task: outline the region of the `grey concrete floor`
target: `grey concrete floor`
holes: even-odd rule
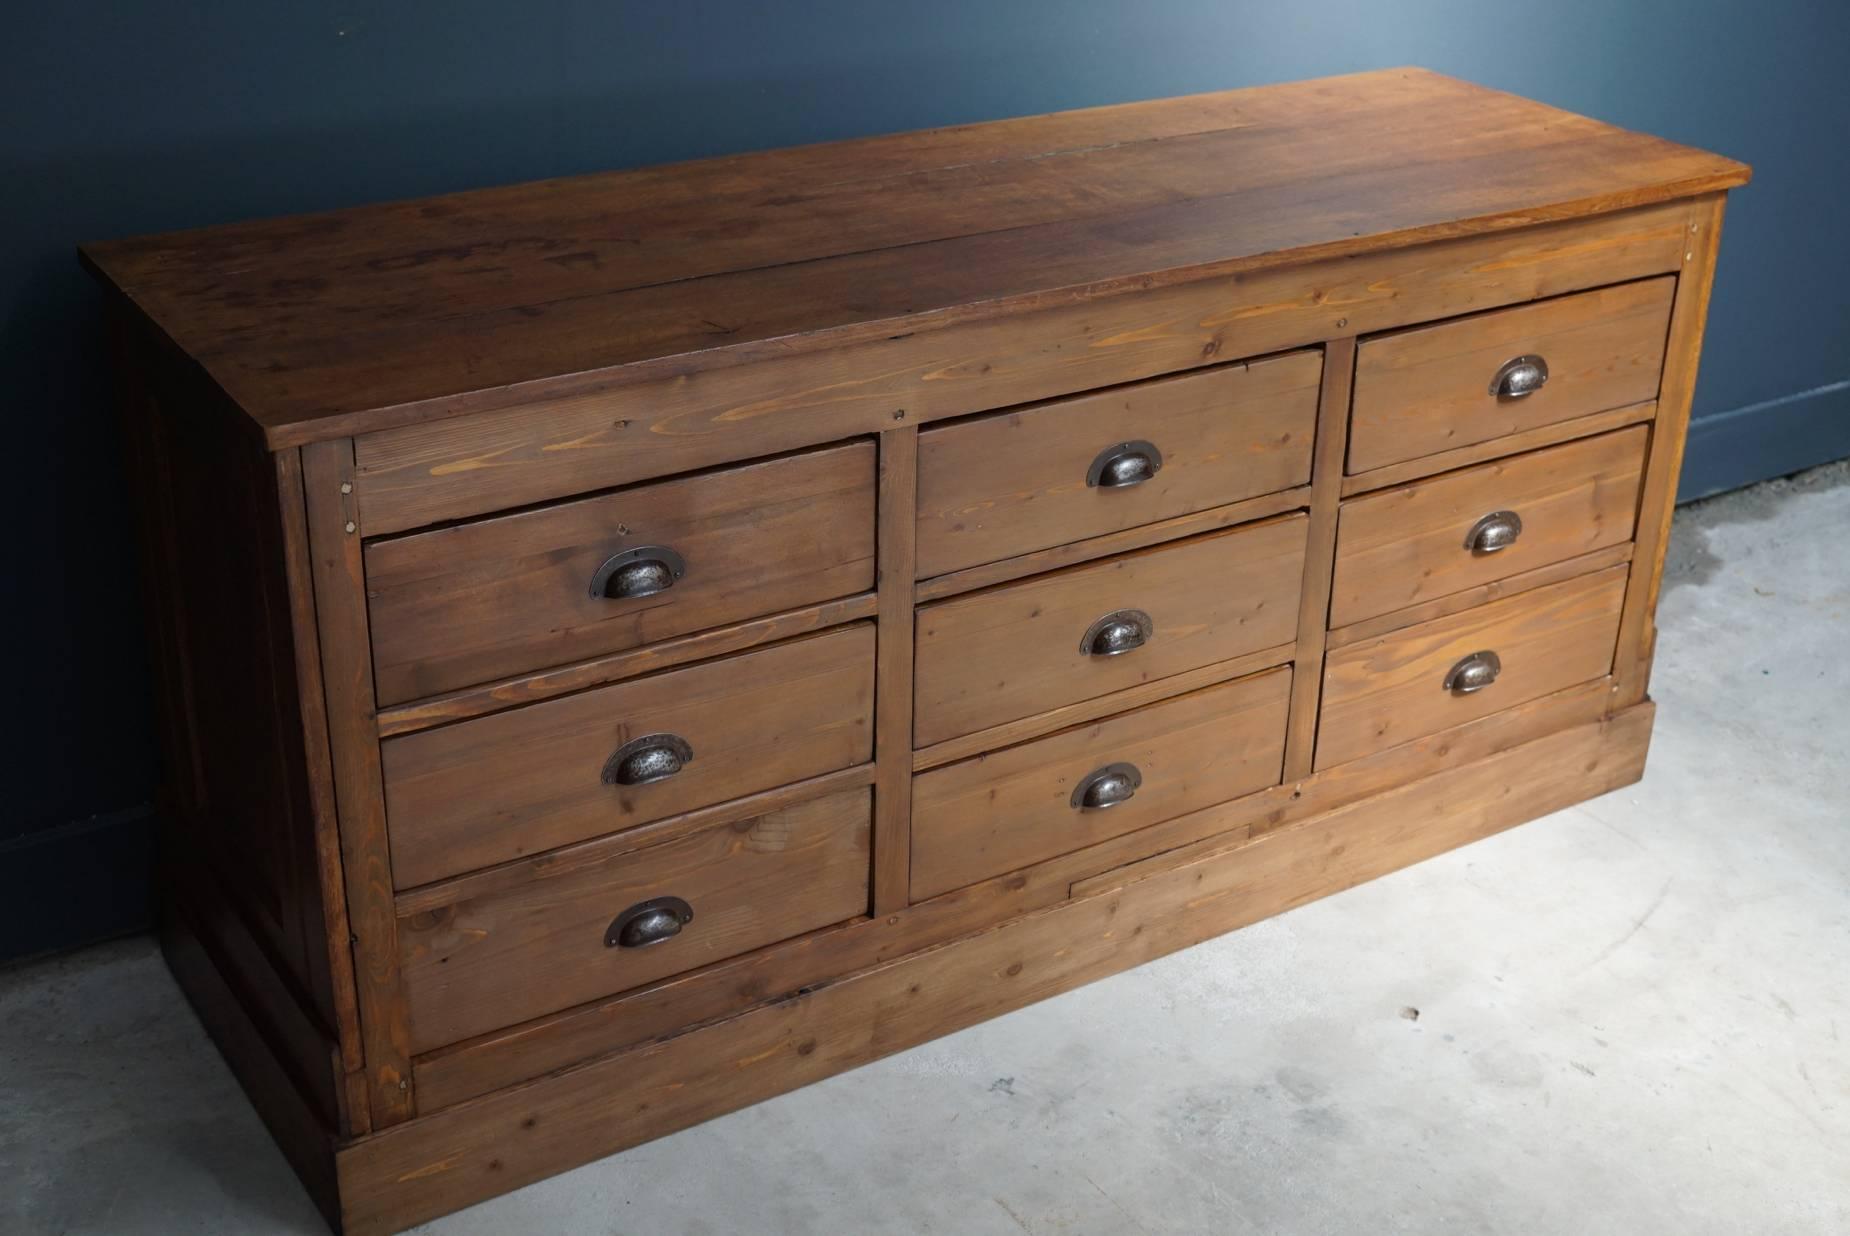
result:
[[[570,1173],[420,1229],[445,1236],[518,1233],[1351,1233],[1850,1233],[1850,470],[1839,465],[1680,511],[1662,608],[1657,735],[1645,782],[1366,886],[830,1081]],[[316,1233],[321,1223],[144,939],[0,974],[0,1230],[9,1233]]]

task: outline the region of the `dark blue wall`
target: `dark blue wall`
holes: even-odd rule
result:
[[[1684,493],[1721,489],[1850,453],[1850,253],[1840,216],[1850,191],[1850,98],[1842,79],[1850,6],[1841,1],[1535,0],[1020,0],[622,3],[611,0],[351,0],[333,5],[67,0],[11,7],[0,36],[0,323],[0,387],[6,406],[14,647],[10,815],[0,823],[0,956],[27,954],[128,927],[144,917],[147,805],[156,776],[136,597],[122,566],[130,538],[99,348],[98,299],[71,256],[77,241],[755,148],[1416,63],[1751,161],[1758,177],[1731,205]]]

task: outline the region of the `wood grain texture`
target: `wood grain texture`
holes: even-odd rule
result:
[[[1667,277],[1628,283],[1368,339],[1358,349],[1347,471],[1356,473],[1657,397],[1675,279]],[[1524,397],[1503,399],[1491,391],[1492,381],[1504,363],[1522,355],[1540,355],[1550,371],[1545,385]]]
[[[1617,567],[1341,648],[1327,657],[1316,761],[1319,770],[1609,673],[1628,568]],[[1449,669],[1462,658],[1486,649],[1500,656],[1503,669],[1492,685],[1469,695],[1445,690],[1442,684]]]
[[[1070,887],[1152,854],[1185,862],[1192,852],[1267,833],[1363,798],[1606,716],[1609,682],[1599,679],[1274,788],[1184,815],[882,915],[816,933],[625,994],[497,1031],[419,1057],[415,1065],[420,1103],[430,1111],[819,984],[845,973],[898,958],[1066,899]]]
[[[1614,667],[1614,709],[1630,707],[1645,700],[1656,641],[1655,613],[1663,572],[1709,300],[1713,284],[1725,202],[1719,194],[1690,204],[1688,208],[1686,263],[1677,283],[1663,382],[1649,450],[1639,516],[1631,586],[1626,597]]]
[[[183,907],[170,903],[162,907],[158,927],[163,955],[179,986],[289,1164],[293,1168],[318,1210],[337,1231],[343,1215],[335,1161],[335,1140],[283,1068],[273,1048],[251,1017],[245,994],[233,987]]]
[[[1655,400],[1626,406],[1528,430],[1344,477],[1341,493],[1346,498],[1394,486],[1508,456],[1524,453],[1650,421],[1655,416]]]
[[[1052,294],[1018,315],[895,333],[818,354],[780,352],[751,364],[689,370],[654,380],[606,381],[545,397],[509,391],[474,415],[367,432],[355,442],[367,536],[888,429],[900,415],[914,425],[1320,342],[1675,270],[1682,264],[1687,215],[1680,203],[1401,250],[1273,268],[1104,299]]]
[[[416,1049],[423,1050],[624,990],[867,913],[870,851],[870,793],[863,787],[709,827],[640,851],[560,868],[535,868],[521,884],[411,912],[400,921],[401,962]],[[642,948],[609,947],[605,932],[627,908],[664,896],[678,896],[692,906],[693,918],[670,940]]]
[[[1073,896],[1086,897],[1136,885],[1140,880],[1184,874],[1237,854],[1246,860],[1236,878],[1252,893],[1269,898],[1286,889],[1299,890],[1278,906],[1277,913],[1323,896],[1322,881],[1333,878],[1348,885],[1341,874],[1351,861],[1343,843],[1347,838],[1362,842],[1365,851],[1355,859],[1377,874],[1418,860],[1407,848],[1418,847],[1428,830],[1477,834],[1490,821],[1500,822],[1491,832],[1638,781],[1642,773],[1654,713],[1647,707],[1586,723],[1474,762],[1462,762],[1438,776],[1415,781],[1309,819],[1300,825],[1222,847],[1204,844],[1185,857],[1166,855],[1143,859],[1076,884]],[[1522,754],[1541,761],[1553,757],[1565,761],[1554,768],[1518,761]]]
[[[875,699],[875,823],[872,913],[887,914],[908,901],[912,783],[910,754],[913,699],[914,614],[912,584],[915,571],[919,437],[915,426],[889,430],[880,437],[879,530],[879,574]]]
[[[1285,642],[1295,633],[1306,520],[1302,515],[1289,515],[1254,525],[1146,550],[921,607],[918,612],[913,743],[924,746]],[[1100,616],[1128,608],[1143,611],[1153,620],[1154,634],[1143,646],[1117,656],[1095,657],[1080,649],[1083,635]]]
[[[697,661],[751,649],[876,615],[876,594],[868,592],[666,640],[563,667],[519,676],[380,710],[377,727],[381,737],[391,737],[626,680]]]
[[[927,429],[920,436],[917,574],[923,579],[1303,485],[1308,481],[1321,356],[1306,352],[1143,383]],[[1088,485],[1088,471],[1099,453],[1127,440],[1149,441],[1160,454],[1159,468],[1148,480],[1122,488]]]
[[[107,321],[117,403],[136,515],[123,530],[137,542],[163,769],[156,795],[163,896],[188,899],[200,930],[212,934],[212,948],[240,970],[233,983],[249,1003],[249,1012],[332,1131],[346,1119],[329,1054],[337,1043],[358,1058],[359,1044],[347,934],[332,935],[327,918],[341,912],[338,860],[330,874],[329,847],[335,844],[327,764],[312,751],[320,693],[319,664],[304,672],[303,657],[316,661],[312,592],[305,593],[303,511],[297,459],[270,456],[224,397],[129,315],[112,305]],[[184,893],[173,885],[181,870],[195,876]],[[366,1127],[363,1111],[351,1127]]]
[[[1419,70],[1397,69],[1168,103],[1186,118],[1146,136],[1043,145],[1044,125],[1010,121],[973,140],[1009,153],[972,163],[914,135],[862,145],[873,165],[812,181],[817,155],[759,156],[760,181],[702,194],[693,185],[732,184],[733,162],[601,176],[86,246],[84,258],[228,389],[277,446],[372,428],[387,409],[403,420],[455,411],[515,389],[537,397],[627,368],[663,373],[694,354],[734,360],[825,347],[1017,311],[1054,288],[1109,294],[1226,273],[1278,261],[1344,256],[1655,203],[1745,182],[1741,164]]]
[[[803,802],[873,784],[873,764],[863,764],[805,779],[602,836],[399,892],[394,900],[401,919],[463,900],[483,899],[523,887],[537,878],[549,878],[644,851],[715,827],[755,819]]]
[[[1548,738],[1175,869],[1007,923],[956,943],[855,973],[808,993],[514,1088],[343,1147],[338,1162],[346,1230],[353,1236],[390,1232],[560,1170],[789,1090],[1315,899],[1638,778],[1651,726],[1649,706]]]
[[[382,744],[396,886],[408,888],[867,761],[871,756],[875,640],[871,624],[856,625],[387,741]],[[663,780],[637,785],[608,784],[602,776],[609,757],[631,739],[654,734],[679,735],[694,752],[681,771]]]
[[[1416,624],[1470,610],[1496,600],[1518,595],[1632,561],[1633,544],[1625,542],[1466,589],[1328,631],[1325,648],[1333,649],[1380,636]]]
[[[921,774],[914,786],[912,896],[919,900],[1279,783],[1291,671],[1278,669],[1194,692]],[[1102,810],[1075,809],[1069,799],[1083,779],[1106,765],[1123,762],[1136,767],[1143,781],[1130,799]]]
[[[169,968],[324,1212],[332,1206],[332,1140],[370,1130],[370,1103],[344,1085],[348,1063],[363,1060],[333,808],[299,456],[264,452],[244,419],[192,368],[113,304],[105,319],[134,516],[123,529],[136,540],[163,776],[156,790],[159,854],[154,872],[163,948]]]
[[[1310,495],[1309,486],[1302,486],[1100,536],[1072,542],[920,581],[914,588],[914,599],[923,603],[1158,544],[1228,528],[1307,507]]]
[[[385,705],[614,652],[867,590],[873,586],[875,461],[873,445],[863,441],[370,543],[365,550],[377,693]],[[622,550],[663,545],[684,558],[687,573],[662,592],[638,599],[612,599],[589,589],[601,564]]]
[[[1077,897],[1097,886],[1109,886],[1114,872],[1131,865],[1146,872],[1186,864],[1196,856],[1268,834],[1478,760],[1486,759],[1564,730],[1604,720],[1607,679],[1597,679],[1308,776],[1167,822],[1077,855],[1067,868],[1075,875],[1067,895]],[[1044,864],[1050,869],[1068,862]]]
[[[1340,514],[1329,622],[1336,628],[1629,541],[1633,531],[1648,430],[1642,424],[1614,433],[1515,457],[1344,502]],[[1515,543],[1493,552],[1477,552],[1467,545],[1468,534],[1481,518],[1499,511],[1512,511],[1522,522]]]
[[[1215,662],[1168,677],[1146,681],[1105,696],[1084,700],[912,751],[913,771],[922,771],[1030,740],[1069,727],[1288,663],[1294,654],[1295,644],[1282,644],[1221,662]]]
[[[303,932],[327,950],[335,1031],[340,1045],[342,1073],[351,1075],[364,1069],[351,930],[347,910],[333,767],[315,614],[315,597],[300,450],[286,450],[275,454],[283,569],[288,600],[291,642],[297,681],[306,793],[314,829],[314,848],[322,904],[304,909]],[[349,1113],[355,1133],[369,1131],[371,1115],[363,1101]]]
[[[304,492],[318,623],[330,753],[332,757],[347,907],[353,937],[354,963],[372,1123],[376,1129],[410,1118],[415,1109],[410,1072],[410,1036],[398,966],[392,861],[386,828],[386,806],[376,725],[360,540],[356,532],[351,442],[316,443],[302,450]]]
[[[370,1123],[369,1109],[349,1121],[339,1082],[344,1075],[339,1046],[304,1002],[265,944],[265,935],[236,896],[220,886],[220,880],[209,865],[174,855],[164,859],[160,875],[169,901],[184,906],[188,928],[211,957],[222,981],[234,994],[257,1035],[285,1073],[295,1093],[309,1105],[318,1126],[330,1137],[364,1132]]]
[[[1313,479],[1306,537],[1306,551],[1295,635],[1293,693],[1288,715],[1283,774],[1286,780],[1301,780],[1311,769],[1322,677],[1322,667],[1338,509],[1338,495],[1347,436],[1356,351],[1354,338],[1341,338],[1326,345],[1317,416]]]

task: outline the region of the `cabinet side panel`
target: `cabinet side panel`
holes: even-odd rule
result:
[[[349,1131],[334,1065],[342,1036],[337,973],[305,751],[276,462],[196,367],[166,350],[131,319],[118,315],[111,327],[131,480],[138,503],[143,588],[166,774],[160,796],[163,917],[183,904],[195,934],[248,1006],[245,1013],[310,1107],[330,1130]],[[191,970],[174,965],[183,984]]]
[[[1707,313],[1716,265],[1726,195],[1718,194],[1689,204],[1684,263],[1677,282],[1657,405],[1638,510],[1631,582],[1624,604],[1614,668],[1612,709],[1616,712],[1642,701],[1647,693],[1656,640],[1655,612],[1660,590]]]

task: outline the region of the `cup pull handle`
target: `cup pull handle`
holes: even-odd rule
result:
[[[608,927],[604,939],[606,947],[641,948],[663,943],[677,935],[693,917],[693,909],[684,899],[668,896],[644,901],[628,908],[616,917]]]
[[[1127,609],[1106,614],[1093,622],[1086,631],[1080,643],[1080,651],[1086,655],[1098,657],[1112,657],[1133,651],[1147,643],[1154,636],[1154,624],[1149,614],[1141,610]]]
[[[651,545],[638,547],[615,554],[603,562],[590,581],[590,593],[592,597],[614,600],[637,599],[665,592],[687,573],[685,561],[679,553],[667,546]]]
[[[1150,480],[1163,466],[1162,452],[1151,442],[1140,440],[1122,442],[1106,448],[1091,463],[1086,478],[1088,487],[1107,489],[1129,488]]]
[[[1541,355],[1528,354],[1516,357],[1506,362],[1498,369],[1489,386],[1489,393],[1500,399],[1517,399],[1533,394],[1547,382],[1549,375],[1548,365]]]
[[[1462,658],[1451,667],[1444,680],[1444,690],[1457,695],[1467,695],[1483,690],[1495,682],[1502,670],[1500,659],[1494,651],[1479,651]]]
[[[1486,554],[1497,552],[1514,544],[1523,532],[1523,523],[1519,515],[1513,511],[1501,510],[1485,515],[1472,526],[1465,540],[1465,548],[1473,553]]]
[[[675,734],[657,733],[636,738],[622,745],[606,760],[600,779],[606,784],[625,786],[638,786],[667,779],[680,773],[694,757],[690,744],[683,738]]]
[[[1077,784],[1069,800],[1075,810],[1104,810],[1130,800],[1142,783],[1142,774],[1135,765],[1127,762],[1116,762],[1102,767],[1089,774]]]

